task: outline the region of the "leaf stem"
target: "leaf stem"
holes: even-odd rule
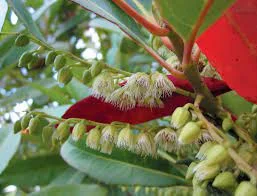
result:
[[[147,29],[152,33],[155,35],[161,36],[165,36],[168,35],[169,31],[169,29],[165,27],[162,27],[156,24],[149,21],[145,18],[145,16],[140,15],[136,10],[127,3],[126,2],[125,0],[111,0],[126,13],[131,17],[135,19],[136,21]]]

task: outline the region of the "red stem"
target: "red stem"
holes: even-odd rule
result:
[[[168,37],[161,37],[161,39],[163,43],[169,50],[174,51],[174,47],[171,41]]]
[[[196,63],[198,63],[200,58],[201,52],[200,48],[197,46],[196,50],[192,57],[192,60]]]
[[[135,19],[136,21],[147,29],[153,34],[159,36],[164,36],[168,35],[169,31],[170,31],[168,28],[164,27],[160,27],[160,26],[149,21],[143,16],[138,13],[135,9],[125,2],[125,0],[111,0],[118,6],[126,13],[131,17]]]

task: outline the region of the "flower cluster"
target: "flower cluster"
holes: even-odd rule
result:
[[[104,72],[98,76],[94,79],[92,87],[93,91],[93,95],[98,98],[102,98],[106,101],[118,107],[123,110],[128,110],[135,107],[137,104],[141,106],[152,107],[162,107],[163,104],[161,99],[168,96],[171,96],[173,91],[175,91],[175,87],[173,83],[168,79],[166,75],[156,72],[149,75],[145,73],[136,73],[129,77],[126,81],[124,85],[118,86],[114,81],[110,73]]]

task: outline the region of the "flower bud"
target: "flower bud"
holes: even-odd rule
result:
[[[221,145],[217,144],[215,145],[208,150],[207,154],[206,159],[209,164],[219,164],[223,162],[229,158],[229,156],[227,150]]]
[[[17,133],[21,131],[22,130],[21,125],[21,120],[17,120],[14,124],[13,131],[14,129],[14,133]]]
[[[108,141],[104,141],[106,142],[102,142],[101,145],[101,151],[100,152],[107,154],[111,154],[114,144]]]
[[[30,114],[26,114],[26,115],[22,117],[21,122],[21,127],[22,129],[26,129],[29,125],[29,123],[31,119],[31,115]]]
[[[61,122],[58,126],[55,133],[57,134],[54,134],[56,138],[59,142],[64,143],[68,138],[70,134],[70,128],[68,123],[66,122]]]
[[[208,191],[206,190],[207,189],[199,186],[195,186],[197,187],[194,187],[193,191],[193,195],[191,196],[208,196]]]
[[[257,104],[254,104],[252,107],[252,111],[251,109],[252,113],[257,113]]]
[[[106,142],[106,141],[111,143],[115,143],[117,142],[118,134],[116,128],[112,125],[107,125],[107,126],[103,128],[102,133],[101,139],[100,141],[101,143]]]
[[[132,131],[129,126],[124,128],[120,131],[120,132],[118,136],[117,142],[117,146],[120,148],[124,148],[126,149],[133,150],[134,146],[134,133],[133,135]]]
[[[185,177],[188,181],[188,179],[192,179],[194,175],[194,169],[197,164],[198,163],[192,162],[189,166],[187,170],[186,177]]]
[[[229,172],[223,172],[221,173],[215,177],[214,182],[213,180],[212,186],[220,189],[229,190],[233,189],[237,184],[235,176],[234,177],[233,173]]]
[[[40,60],[38,55],[32,55],[31,59],[27,66],[28,69],[30,70],[39,66],[39,62]]]
[[[77,140],[81,139],[84,134],[86,130],[86,127],[83,121],[78,123],[74,126],[74,127],[72,131],[72,139],[75,141],[79,141]]]
[[[158,132],[154,138],[156,145],[160,146],[162,148],[166,151],[171,152],[177,148],[177,137],[176,133],[173,129],[169,128],[164,128]]]
[[[92,79],[91,71],[89,70],[85,70],[83,73],[82,80],[84,84],[88,84]]]
[[[225,118],[222,123],[222,129],[226,132],[233,128],[233,120],[230,118]]]
[[[21,56],[19,60],[18,67],[23,67],[27,65],[30,61],[32,57],[32,52],[27,51],[29,52],[24,52]]]
[[[91,73],[91,75],[93,78],[97,76],[102,70],[104,66],[104,63],[100,61],[96,61],[98,62],[94,62],[90,69]]]
[[[54,130],[53,131],[53,127],[49,126],[45,126],[47,127],[44,127],[42,133],[42,137],[43,143],[48,144],[46,145],[50,145],[51,138],[53,134]]]
[[[15,45],[19,47],[23,47],[27,45],[28,43],[29,45],[30,40],[27,35],[21,34],[16,38],[15,43]]]
[[[99,127],[94,127],[96,128],[91,129],[88,134],[86,140],[86,145],[90,148],[95,149],[93,150],[98,150],[100,149],[100,145],[101,131],[100,132]]]
[[[54,67],[56,71],[57,71],[64,67],[66,63],[66,59],[64,55],[60,55],[56,56],[56,57],[54,61]]]
[[[29,123],[28,127],[29,131],[30,134],[34,134],[38,132],[40,127],[40,121],[39,117],[34,117],[36,118],[32,118],[29,122]]]
[[[197,140],[198,137],[200,136],[201,132],[200,126],[197,123],[193,122],[188,122],[182,129],[178,139],[179,143],[185,144],[189,144],[192,143]]]
[[[220,166],[215,164],[216,165],[204,165],[198,169],[197,170],[195,174],[196,178],[198,178],[199,181],[203,181],[212,179],[219,174],[220,170]]]
[[[182,107],[177,107],[175,111],[173,113],[171,117],[171,123],[172,127],[173,127],[177,129],[181,128],[182,127],[188,122],[190,121],[191,117],[191,116],[190,112],[186,109]]]
[[[215,142],[209,141],[205,143],[200,147],[200,149],[197,154],[196,157],[197,158],[201,160],[204,160],[206,158],[208,150],[215,145]]]
[[[57,79],[59,83],[62,83],[66,85],[67,84],[72,80],[73,75],[69,67],[63,67],[58,73]]]
[[[45,62],[46,67],[47,66],[53,64],[57,54],[55,53],[57,52],[52,51],[48,52],[48,54],[46,55]]]
[[[149,133],[144,132],[139,134],[138,135],[136,139],[136,144],[135,148],[136,152],[142,155],[148,155],[155,156],[156,154],[156,147],[154,141],[154,140],[151,134]]]
[[[255,196],[257,195],[257,191],[256,186],[255,186],[251,183],[247,181],[242,181],[237,188],[235,192],[235,196]]]

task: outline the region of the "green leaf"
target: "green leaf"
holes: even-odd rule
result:
[[[48,155],[46,156],[42,156],[20,160],[15,161],[10,164],[0,177],[0,183],[3,184],[11,184],[19,186],[29,186],[42,185],[46,185],[56,178],[68,168],[70,167],[64,162],[60,156],[56,155]],[[9,143],[8,147],[12,146]]]
[[[10,6],[11,6],[18,17],[28,29],[33,35],[42,40],[44,40],[44,38],[37,25],[32,18],[31,14],[28,12],[26,8],[22,2],[23,1],[17,0],[7,0]]]
[[[80,184],[85,177],[85,174],[72,168],[69,168],[65,170],[59,175],[54,179],[51,181],[50,186],[55,185],[73,184]]]
[[[61,155],[66,162],[70,165],[79,170],[85,173],[91,177],[108,184],[138,185],[151,186],[162,186],[181,185],[185,184],[184,178],[176,176],[170,173],[169,172],[169,166],[168,162],[161,160],[157,160],[150,158],[143,158],[131,153],[115,149],[111,155],[102,154],[102,153],[94,151],[86,147],[85,139],[79,140],[81,141],[75,143],[70,139],[62,146],[61,151]]]
[[[195,1],[189,0],[155,0],[156,4],[160,11],[163,18],[168,21],[177,33],[186,40],[188,39],[191,34],[192,30],[198,19],[204,7],[208,1],[206,0],[193,0]],[[203,24],[198,33],[198,36],[220,17],[224,12],[235,0],[215,0],[205,19]]]
[[[40,111],[48,114],[51,115],[58,117],[61,117],[65,112],[71,105],[65,105],[61,106],[55,107],[50,107],[49,109],[49,107],[42,109],[38,110]]]
[[[108,21],[101,18],[94,18],[96,19],[92,19],[89,23],[88,25],[91,27],[98,28],[113,32],[121,33],[122,31],[116,26],[112,23]]]
[[[7,166],[9,162],[16,152],[20,143],[21,137],[21,135],[19,134],[15,134],[14,135],[12,126],[8,125],[10,126],[4,126],[4,127],[0,129],[0,169],[0,174],[4,171]]]
[[[1,9],[0,14],[0,32],[1,32],[5,19],[8,9],[8,6],[5,0],[1,0],[0,5],[0,11]]]
[[[45,188],[44,188],[39,192],[35,192],[28,195],[30,196],[72,196],[70,195],[79,196],[91,195],[98,196],[107,196],[107,189],[98,185],[90,184],[92,185],[63,185],[53,186]]]
[[[234,114],[237,115],[239,115],[246,112],[251,112],[251,109],[253,104],[247,101],[236,93],[237,92],[232,91],[227,93],[226,93],[221,96],[222,100],[222,102],[223,106]]]
[[[150,17],[154,16],[152,14],[152,2],[153,4],[152,0],[124,0],[139,13],[142,15]]]

